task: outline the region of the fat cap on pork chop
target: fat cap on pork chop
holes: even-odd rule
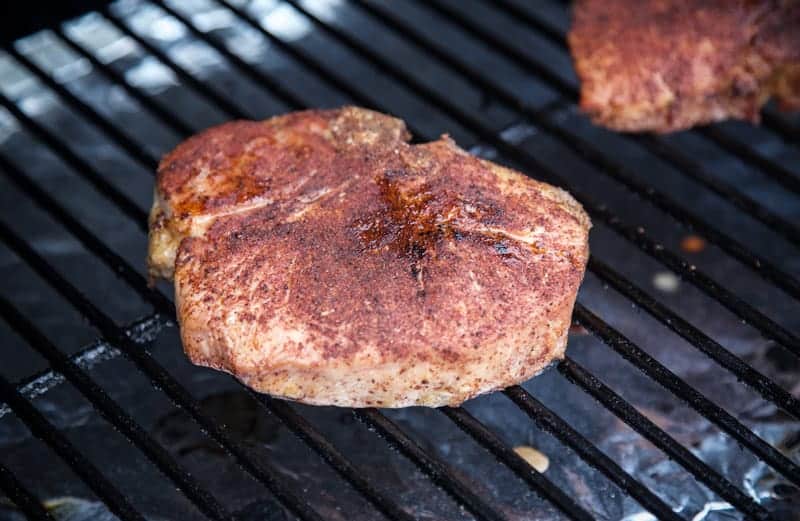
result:
[[[413,146],[401,120],[350,106],[338,110],[300,112],[262,122],[234,122],[206,131],[178,147],[160,165],[154,214],[154,239],[167,232],[172,238],[150,248],[151,274],[162,275],[174,270],[177,307],[184,347],[192,362],[226,371],[258,391],[311,404],[390,407],[456,405],[475,395],[522,382],[563,354],[574,301],[587,262],[589,219],[568,193],[466,153],[448,139]],[[161,246],[176,244],[178,252],[160,251]]]

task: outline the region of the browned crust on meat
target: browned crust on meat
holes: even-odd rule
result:
[[[568,37],[577,73],[581,81],[581,106],[595,122],[616,130],[668,132],[729,118],[743,119],[758,123],[760,107],[773,95],[785,110],[800,110],[800,3],[796,0],[648,0],[634,2],[627,0],[577,0],[573,9],[573,26]]]
[[[366,150],[410,138],[405,126],[401,120],[370,111],[343,109],[296,112],[262,121],[234,121],[214,127],[189,138],[164,157],[159,165],[154,201],[150,216],[151,238],[147,264],[151,278],[171,278],[176,247],[184,237],[202,235],[216,218],[278,202],[291,200],[302,191],[309,192],[327,186],[338,172],[319,168],[343,151],[351,149]],[[164,245],[162,249],[153,246]]]
[[[184,348],[194,363],[230,372],[257,390],[307,403],[383,407],[455,404],[475,395],[523,381],[563,354],[572,307],[587,262],[589,220],[578,204],[565,192],[494,164],[472,157],[447,138],[421,145],[408,145],[405,130],[396,120],[360,109],[346,108],[340,111],[299,113],[286,120],[301,128],[305,116],[310,126],[326,120],[314,133],[323,137],[302,154],[271,149],[279,163],[289,152],[292,158],[278,170],[266,162],[263,167],[282,176],[284,168],[293,172],[285,181],[268,183],[271,195],[291,181],[295,189],[258,206],[216,217],[199,235],[182,237],[175,264],[176,298]],[[159,174],[162,202],[197,182],[206,166],[190,159],[203,149],[207,158],[217,158],[217,141],[193,144],[167,156],[164,164],[187,164],[190,174],[175,166]],[[362,121],[344,132],[338,125],[343,117]],[[284,132],[272,119],[269,132]],[[264,140],[263,133],[246,138]],[[239,147],[222,155],[240,153]],[[224,159],[235,165],[235,156]]]

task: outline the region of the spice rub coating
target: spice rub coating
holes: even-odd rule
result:
[[[576,70],[581,82],[581,106],[595,122],[616,130],[669,132],[730,118],[758,122],[760,108],[773,95],[784,110],[800,110],[800,0],[577,0],[573,6],[573,25],[568,37]]]
[[[229,372],[256,390],[306,403],[352,406],[456,405],[475,395],[524,381],[563,354],[574,301],[587,262],[589,220],[579,205],[565,192],[464,152],[448,138],[412,146],[402,121],[357,107],[301,112],[262,122],[232,122],[190,139],[163,160],[159,173],[157,207],[159,229],[176,229],[177,251],[150,253],[152,275],[174,271],[176,301],[184,347],[192,362]],[[175,264],[152,267],[152,261],[172,258]]]

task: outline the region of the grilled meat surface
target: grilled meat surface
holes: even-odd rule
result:
[[[174,276],[178,314],[185,351],[194,363],[226,371],[260,392],[313,404],[392,407],[454,405],[476,395],[526,380],[563,354],[572,308],[588,257],[588,217],[568,193],[464,152],[445,136],[438,141],[411,146],[403,121],[364,109],[347,107],[336,110],[299,112],[261,122],[232,122],[206,131],[179,145],[160,165],[151,222],[149,262],[151,276]]]
[[[773,95],[785,110],[800,110],[800,0],[577,0],[573,7],[573,26],[568,38],[577,73],[581,81],[581,106],[595,122],[616,130],[669,132],[733,117],[758,123],[760,107]]]

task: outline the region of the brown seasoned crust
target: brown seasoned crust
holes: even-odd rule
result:
[[[404,128],[396,120],[361,109],[346,108],[339,111],[298,113],[290,121],[326,122],[318,133],[326,143],[316,143],[274,172],[292,171],[291,180],[269,183],[268,196],[293,183],[291,194],[260,198],[271,202],[215,217],[202,233],[181,240],[175,264],[175,286],[183,346],[194,363],[228,371],[259,391],[308,403],[350,406],[455,405],[474,395],[523,381],[563,354],[572,308],[588,256],[588,217],[566,192],[469,155],[447,138],[421,145],[408,145]],[[216,144],[197,143],[167,157],[165,165],[186,158],[190,173],[172,167],[167,173],[183,183],[201,185],[205,163],[189,161],[200,149],[217,158]],[[365,122],[361,132],[335,130],[343,118]],[[287,151],[271,149],[279,162]],[[284,132],[272,119],[270,132]],[[236,157],[225,151],[226,160],[236,163]]]
[[[300,192],[310,193],[330,185],[340,173],[329,169],[322,170],[317,166],[331,160],[339,151],[354,148],[382,147],[386,143],[407,139],[409,135],[402,120],[369,111],[345,109],[340,111],[311,111],[297,112],[263,121],[235,121],[214,127],[189,138],[164,157],[159,165],[154,203],[150,215],[151,238],[148,264],[150,277],[171,278],[177,246],[184,237],[202,235],[215,219],[277,202],[291,200]]]
[[[757,122],[761,106],[773,95],[785,110],[800,110],[800,1],[791,0],[576,0],[573,9],[573,26],[568,37],[577,73],[581,81],[581,106],[595,122],[617,130],[669,132],[728,118],[744,119]]]

